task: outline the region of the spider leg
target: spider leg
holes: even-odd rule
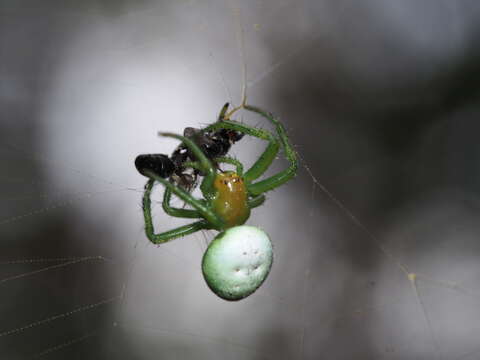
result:
[[[269,141],[268,146],[259,158],[253,165],[244,175],[250,195],[258,195],[271,190],[283,184],[295,176],[298,168],[298,162],[295,151],[290,143],[283,125],[269,113],[250,105],[244,105],[243,108],[248,111],[254,112],[265,118],[275,126],[276,130],[277,136],[272,135],[270,132],[229,120],[220,121],[210,125],[204,130],[215,130],[221,128],[231,129],[265,140]],[[253,184],[251,182],[261,176],[269,167],[277,155],[280,145],[281,145],[287,159],[290,163],[288,168],[281,172],[268,178]]]
[[[214,228],[218,229],[223,228],[223,223],[213,211],[208,208],[204,202],[199,199],[194,198],[192,195],[181,188],[171,183],[167,180],[162,178],[152,171],[146,171],[145,174],[151,179],[146,183],[143,201],[143,207],[146,226],[150,223],[151,228],[153,229],[151,214],[151,201],[150,197],[154,182],[157,181],[161,183],[174,194],[198,211],[201,216],[206,220],[210,228]]]
[[[275,126],[277,134],[286,157],[290,164],[288,168],[268,178],[253,184],[248,185],[248,189],[251,194],[256,195],[272,190],[288,181],[296,175],[298,167],[298,160],[295,151],[290,143],[283,125],[271,114],[253,106],[245,105],[244,108],[249,111],[255,112],[270,121]],[[271,164],[269,163],[265,170]],[[260,158],[257,162],[262,160]],[[260,169],[263,166],[259,166]]]
[[[157,244],[166,242],[176,238],[190,234],[203,229],[210,229],[211,227],[207,221],[203,220],[199,221],[176,228],[157,234],[155,232],[152,219],[151,210],[151,200],[150,198],[155,179],[149,179],[145,187],[145,190],[143,200],[143,208],[145,224],[145,232],[147,237],[152,243]],[[182,210],[181,208],[176,210]]]
[[[176,217],[187,218],[200,218],[202,217],[200,213],[196,210],[189,209],[177,208],[170,206],[172,192],[169,188],[165,188],[164,195],[162,205],[163,209],[168,215]]]
[[[236,169],[236,173],[240,176],[243,176],[243,166],[240,161],[231,157],[223,156],[225,157],[218,157],[214,159],[214,162],[219,163],[225,163],[229,164],[234,165]]]
[[[231,157],[223,156],[225,157],[219,157],[215,158],[212,160],[215,164],[222,163],[227,163],[235,166],[236,170],[236,172],[239,176],[243,176],[243,166],[240,161]],[[188,161],[190,162],[185,162],[183,165],[186,167],[191,167],[193,168],[201,171],[201,167],[200,163],[195,161],[193,162]]]
[[[200,230],[205,230],[210,228],[205,220],[201,220],[193,223],[178,227],[162,233],[158,234],[153,234],[153,240],[149,237],[152,242],[156,244],[165,242],[181,237],[191,234]]]
[[[153,227],[150,232],[146,228],[146,233],[148,238],[152,243],[157,244],[164,243],[177,238],[185,236],[191,234],[200,230],[209,229],[207,221],[202,220],[189,224],[172,229],[158,234],[154,234]]]
[[[222,121],[219,121],[210,125],[203,130],[207,131],[221,129],[221,128],[234,130],[269,142],[265,151],[261,154],[259,158],[244,175],[244,179],[247,184],[259,177],[267,170],[275,158],[278,152],[280,144],[279,140],[268,131],[249,126],[232,120],[226,120]]]
[[[266,198],[264,194],[262,194],[248,200],[248,204],[250,209],[252,209],[262,205],[265,202]]]

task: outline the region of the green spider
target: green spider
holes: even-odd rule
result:
[[[192,139],[171,133],[158,133],[162,136],[175,138],[183,143],[195,157],[195,161],[186,162],[183,167],[190,167],[199,171],[204,176],[200,186],[204,199],[195,198],[192,194],[149,169],[143,169],[142,174],[149,177],[143,196],[143,209],[146,235],[152,243],[158,244],[202,230],[216,230],[220,232],[210,244],[203,257],[202,264],[203,273],[209,287],[220,297],[227,300],[239,300],[253,293],[265,280],[270,270],[273,258],[273,250],[267,235],[259,228],[242,225],[248,220],[251,210],[263,204],[265,200],[265,193],[278,187],[290,180],[296,175],[298,164],[296,154],[290,143],[283,125],[269,113],[256,107],[244,104],[241,108],[258,114],[272,123],[276,130],[275,134],[228,119],[238,108],[207,127],[203,131],[215,131],[221,129],[232,130],[267,141],[267,147],[250,169],[244,172],[241,162],[233,158],[225,156],[210,160]],[[200,219],[195,222],[160,233],[156,234],[153,226],[151,210],[151,193],[155,182],[161,183],[165,188],[163,200],[163,209],[169,215],[174,217]],[[276,157],[281,146],[289,163],[288,168],[268,178],[254,182],[265,173]],[[189,205],[193,209],[177,208],[170,205],[172,193]],[[235,166],[236,171],[222,171],[215,165],[225,163]]]

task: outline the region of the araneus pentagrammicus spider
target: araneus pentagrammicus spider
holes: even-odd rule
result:
[[[195,198],[192,194],[156,173],[153,167],[144,167],[138,170],[149,179],[145,187],[143,199],[143,208],[146,235],[151,242],[158,244],[205,229],[213,229],[220,232],[210,244],[203,257],[202,266],[203,273],[209,287],[219,296],[228,300],[239,300],[253,293],[265,280],[270,270],[273,258],[273,250],[267,235],[261,229],[243,225],[249,217],[251,209],[262,205],[266,199],[264,193],[279,187],[296,175],[298,164],[296,154],[281,123],[270,114],[256,107],[244,104],[241,108],[258,114],[272,123],[276,130],[276,134],[231,120],[227,116],[201,130],[205,132],[227,129],[268,141],[267,147],[250,169],[244,172],[242,162],[227,156],[210,159],[191,138],[169,133],[158,133],[163,136],[175,138],[181,141],[193,155],[194,160],[182,165],[198,170],[203,177],[200,187],[204,199]],[[163,209],[169,215],[176,217],[202,219],[195,222],[157,234],[155,233],[151,213],[151,192],[156,181],[165,186]],[[289,163],[288,168],[263,180],[253,182],[263,175],[276,157],[281,146]],[[192,207],[191,209],[171,207],[170,202],[172,193]],[[222,171],[215,165],[219,163],[227,163],[235,166],[236,171]]]

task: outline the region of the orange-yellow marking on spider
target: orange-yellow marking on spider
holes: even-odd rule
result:
[[[229,228],[235,226],[244,224],[250,215],[250,209],[247,200],[247,189],[243,178],[234,172],[217,173],[214,183],[214,187],[217,191],[217,195],[213,200],[213,208],[215,213],[219,215],[226,225],[225,228]]]

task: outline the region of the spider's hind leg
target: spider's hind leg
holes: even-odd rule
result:
[[[148,181],[146,185],[143,200],[143,209],[145,225],[145,232],[147,237],[152,243],[157,244],[167,242],[173,239],[187,235],[203,229],[210,229],[211,227],[206,220],[199,221],[176,228],[157,234],[155,234],[151,211],[151,194],[155,180],[151,178]],[[175,209],[175,211],[182,210],[188,210],[186,209]],[[174,216],[178,216],[181,214],[177,212]],[[189,216],[181,216],[185,218]]]
[[[223,227],[223,222],[218,217],[210,208],[206,206],[205,202],[192,196],[192,195],[183,189],[171,183],[167,180],[160,177],[156,174],[152,172],[147,172],[147,175],[150,179],[146,186],[143,199],[145,219],[145,223],[151,222],[151,216],[150,211],[151,203],[150,196],[154,181],[157,181],[161,183],[174,194],[186,203],[192,206],[207,222],[210,227],[219,229]]]
[[[162,205],[163,209],[168,215],[176,217],[185,218],[200,218],[202,217],[200,213],[196,210],[180,208],[173,207],[170,205],[172,192],[169,188],[165,188],[163,200]]]

